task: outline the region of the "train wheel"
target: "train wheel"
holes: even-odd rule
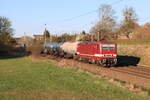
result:
[[[75,55],[74,54],[73,59],[78,60],[78,57]]]
[[[96,63],[95,62],[95,60],[93,59],[89,59],[89,63],[92,64]]]
[[[91,64],[92,64],[91,60],[89,59],[88,58],[88,63]]]
[[[99,66],[101,65],[99,61],[95,61],[95,64]]]
[[[83,60],[80,56],[78,60],[81,61]]]

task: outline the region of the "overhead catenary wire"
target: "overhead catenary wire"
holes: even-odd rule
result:
[[[98,13],[99,12],[99,8],[98,8],[94,10],[92,10],[90,11],[76,16],[66,19],[59,21],[57,21],[50,25],[54,26],[54,24],[59,24],[57,23],[62,24],[72,21],[81,17],[83,17],[97,12]],[[125,0],[117,0],[117,1],[110,3],[108,3],[108,1],[105,3],[103,4],[108,4],[112,6],[117,4]]]
[[[91,11],[90,11],[80,15],[70,18],[64,20],[61,22],[71,21],[80,17],[88,15],[92,13],[94,13],[98,11],[98,9],[95,10]]]
[[[66,22],[68,22],[78,18],[81,17],[94,13],[99,11],[99,9],[97,9],[90,11],[76,16],[70,18],[60,21],[61,23]],[[118,0],[114,2],[113,2],[109,4],[108,2],[108,4],[112,6],[121,2],[125,0]]]

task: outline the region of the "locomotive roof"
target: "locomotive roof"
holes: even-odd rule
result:
[[[79,44],[97,44],[102,43],[111,44],[115,42],[112,42],[100,41],[96,42],[98,41],[93,41],[95,42],[82,42]]]

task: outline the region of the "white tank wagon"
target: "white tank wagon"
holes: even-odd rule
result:
[[[66,42],[64,43],[60,46],[60,47],[63,52],[64,56],[68,58],[74,57],[75,53],[76,55],[77,49],[77,44],[78,46],[79,42]]]

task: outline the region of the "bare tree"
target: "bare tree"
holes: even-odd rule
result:
[[[142,40],[147,41],[149,41],[150,37],[150,23],[146,23],[143,25],[135,28],[134,33],[136,34],[133,35],[133,39],[140,40],[144,41]]]
[[[45,28],[43,36],[44,36],[45,44],[47,41],[47,37],[50,41],[50,32]]]
[[[92,26],[91,32],[95,34],[96,36],[97,34],[98,40],[102,40],[108,38],[110,36],[111,36],[115,29],[116,24],[115,17],[115,12],[112,8],[111,5],[104,4],[100,6],[99,11],[99,21],[93,28]]]
[[[137,25],[138,27],[137,20],[138,22],[137,14],[136,14],[134,9],[131,7],[129,8],[125,8],[123,11],[123,21],[120,28],[120,33],[122,33],[128,36],[129,38],[130,32],[131,34],[134,30]]]

